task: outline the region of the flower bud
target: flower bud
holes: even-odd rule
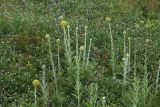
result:
[[[80,51],[84,51],[85,49],[85,47],[84,46],[80,46],[79,50],[80,48]]]
[[[106,17],[106,21],[109,22],[111,22],[111,18],[110,17]]]
[[[46,39],[49,39],[50,37],[49,33],[48,35],[47,33],[45,36]]]
[[[60,43],[60,39],[56,39],[56,43],[59,44]]]

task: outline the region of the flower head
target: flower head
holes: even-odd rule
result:
[[[68,24],[68,22],[64,20],[63,20],[60,22],[60,26],[63,28],[65,28]]]
[[[150,40],[148,39],[146,39],[146,43],[149,43]]]
[[[142,20],[138,21],[142,24],[145,22]]]
[[[46,39],[49,39],[50,37],[49,33],[48,35],[47,33],[45,36]]]
[[[110,17],[106,17],[106,21],[109,22],[111,22],[111,18]]]
[[[129,38],[128,36],[128,40],[131,40],[130,36]]]
[[[32,81],[33,86],[36,87],[40,85],[40,84],[39,80],[36,79]]]
[[[84,46],[80,46],[79,50],[80,48],[80,51],[84,51],[85,49],[85,47]]]
[[[60,43],[60,39],[56,39],[56,43],[59,44]]]
[[[126,35],[126,31],[124,29],[123,34]]]

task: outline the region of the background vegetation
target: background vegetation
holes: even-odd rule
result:
[[[159,107],[160,103],[160,89],[159,85],[160,55],[160,0],[0,0],[0,63],[0,107],[32,107],[36,106],[41,107]],[[40,86],[34,87],[31,82],[36,79],[40,81]],[[67,21],[69,26],[61,27],[60,24],[62,20]],[[111,18],[111,22],[106,20],[107,17]]]

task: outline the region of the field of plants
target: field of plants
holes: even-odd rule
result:
[[[160,0],[0,0],[0,107],[160,107]]]

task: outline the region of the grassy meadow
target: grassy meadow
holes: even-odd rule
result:
[[[160,0],[0,0],[0,107],[160,107]]]

